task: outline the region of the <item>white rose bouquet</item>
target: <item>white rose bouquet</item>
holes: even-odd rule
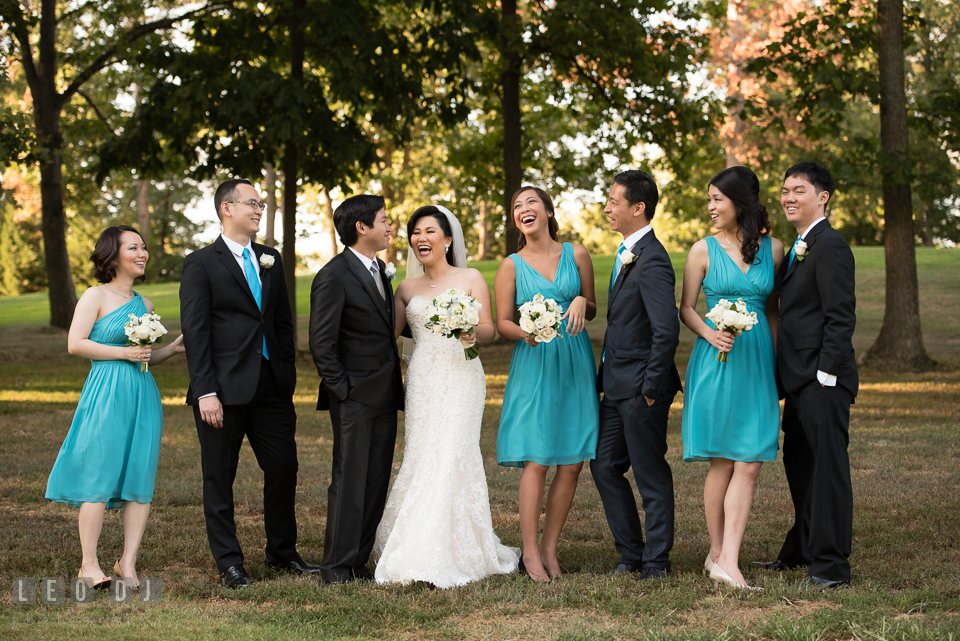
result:
[[[128,339],[128,345],[137,345],[144,346],[162,342],[164,336],[168,330],[160,323],[161,317],[157,313],[148,312],[139,317],[134,314],[127,315],[129,319],[125,324],[125,333]],[[141,372],[148,372],[148,363],[141,362]]]
[[[536,293],[532,300],[525,303],[519,308],[520,316],[519,327],[538,342],[548,343],[559,336],[562,323],[560,319],[563,313],[561,306],[553,299],[547,299],[542,294]]]
[[[482,304],[462,290],[449,289],[433,299],[432,303],[427,305],[428,320],[425,324],[426,328],[430,329],[437,334],[458,339],[463,346],[466,360],[476,359],[480,354],[480,346],[476,343],[471,344],[460,337],[462,333],[468,332],[479,324],[479,314]]]
[[[742,298],[738,298],[735,303],[722,298],[705,317],[713,322],[717,331],[728,332],[736,336],[752,329],[758,322],[757,312],[749,312],[747,307]],[[727,353],[718,350],[716,360],[724,363],[727,362]]]

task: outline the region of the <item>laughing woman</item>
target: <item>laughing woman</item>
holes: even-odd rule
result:
[[[134,280],[143,280],[148,251],[137,229],[123,225],[106,228],[99,238],[91,258],[99,285],[86,290],[77,304],[68,337],[68,353],[92,360],[92,367],[83,388],[73,420],[48,481],[46,498],[80,508],[78,517],[82,559],[79,575],[90,588],[107,588],[112,580],[100,569],[97,547],[105,509],[123,508],[124,550],[113,569],[133,590],[139,587],[135,564],[153,496],[163,419],[159,393],[151,373],[140,371],[140,363],[155,365],[184,350],[182,336],[160,350],[128,344],[124,329],[129,314],[142,315],[155,310],[153,304],[133,290]]]
[[[686,370],[686,386],[682,420],[684,461],[710,461],[704,492],[704,503],[711,548],[703,567],[714,581],[739,588],[749,588],[739,568],[739,553],[762,461],[775,460],[778,445],[779,409],[774,370],[778,307],[773,278],[784,256],[783,243],[770,237],[770,219],[759,199],[759,181],[753,172],[744,167],[732,167],[717,174],[708,185],[707,209],[717,233],[695,243],[686,259],[679,316],[686,326],[698,336]],[[757,313],[759,324],[737,337],[728,332],[721,332],[700,317],[695,308],[702,286],[709,310],[721,299],[743,299],[750,310]],[[729,353],[727,362],[717,361],[717,351]]]
[[[583,461],[595,458],[599,426],[598,402],[595,386],[595,358],[584,324],[596,316],[593,266],[584,246],[558,242],[558,226],[551,197],[538,187],[524,186],[513,197],[513,218],[521,234],[518,252],[501,262],[495,281],[497,329],[505,338],[516,340],[505,390],[497,447],[499,465],[523,468],[520,484],[519,508],[523,545],[521,567],[534,581],[546,582],[561,574],[556,547],[576,491]],[[517,309],[539,293],[554,300],[564,309],[560,339],[539,343],[516,323]],[[549,466],[558,466],[547,497],[542,539],[537,541],[541,508]]]

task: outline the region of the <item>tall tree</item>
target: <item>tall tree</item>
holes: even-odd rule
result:
[[[884,320],[877,340],[859,360],[867,366],[904,371],[925,371],[933,365],[924,348],[919,311],[919,284],[917,279],[907,115],[904,61],[903,0],[877,0],[880,101],[880,134],[884,154],[881,163],[885,218],[886,291]]]
[[[911,12],[905,16],[902,3],[876,5],[860,0],[820,6],[790,22],[784,39],[767,47],[766,55],[750,64],[751,71],[772,80],[785,73],[793,83],[774,106],[787,112],[787,118],[798,121],[806,137],[816,145],[809,155],[815,159],[831,159],[839,174],[860,174],[868,191],[883,188],[883,230],[887,274],[884,324],[876,342],[861,358],[866,365],[908,371],[925,370],[933,365],[924,350],[920,325],[915,254],[916,237],[911,194],[913,184],[920,184],[927,195],[952,189],[937,182],[942,174],[926,176],[916,171],[922,160],[908,145],[908,136],[924,136],[923,152],[937,147],[946,157],[960,152],[960,139],[954,135],[960,111],[960,101],[942,98],[960,95],[957,76],[943,79],[935,92],[926,92],[916,78],[908,79],[904,75],[905,25],[910,36],[925,22],[923,3],[911,5]],[[960,176],[955,165],[947,162],[953,168],[954,184]],[[880,108],[880,118],[871,115],[874,107]]]
[[[32,95],[33,128],[36,148],[29,160],[39,163],[41,173],[42,229],[52,326],[69,328],[77,300],[69,259],[62,170],[64,141],[61,118],[64,107],[77,97],[86,83],[104,69],[127,56],[133,46],[146,37],[204,13],[210,9],[210,5],[149,21],[145,21],[145,8],[139,3],[122,0],[74,5],[54,0],[43,0],[29,5],[15,0],[1,0],[0,5],[0,21],[4,44],[20,61]]]

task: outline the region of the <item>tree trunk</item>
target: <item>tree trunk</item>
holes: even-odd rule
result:
[[[489,219],[487,204],[485,200],[481,199],[479,203],[478,220],[478,251],[476,260],[488,260],[490,257],[492,243],[491,222]]]
[[[729,109],[725,132],[726,168],[742,165],[745,156],[744,147],[744,138],[746,125],[741,115],[745,104],[744,96],[740,88],[740,82],[744,76],[744,66],[747,62],[737,48],[747,34],[740,6],[736,0],[727,0],[727,32],[729,37],[727,75],[727,85],[728,99],[734,103]]]
[[[513,219],[512,196],[522,185],[522,130],[520,104],[520,91],[521,59],[517,49],[517,41],[520,37],[519,20],[516,0],[501,0],[502,15],[500,37],[501,56],[504,71],[501,76],[501,96],[503,116],[503,150],[505,238],[505,256],[516,252],[520,233]]]
[[[290,307],[293,320],[295,346],[297,344],[296,267],[296,227],[298,160],[296,140],[289,140],[285,146],[283,162],[283,236],[282,257]],[[291,77],[297,82],[302,82],[305,51],[304,35],[301,18],[304,8],[305,0],[293,0],[290,17]]]
[[[140,233],[147,246],[150,246],[152,233],[151,224],[150,199],[150,181],[141,177],[137,182],[137,193],[136,198],[138,225]]]
[[[382,195],[384,199],[390,221],[391,230],[388,245],[384,252],[383,261],[388,262],[396,262],[399,223],[392,211],[397,204],[397,191],[395,187],[396,178],[393,173],[393,144],[384,138],[381,146],[383,166],[380,172]]]
[[[66,239],[67,224],[64,210],[62,176],[62,151],[63,139],[60,123],[62,100],[56,86],[57,71],[56,40],[57,27],[56,16],[56,1],[43,0],[38,44],[39,60],[34,81],[30,83],[34,120],[39,144],[43,151],[40,164],[41,222],[52,326],[68,329],[77,303],[76,291],[72,276]],[[29,56],[29,51],[23,50],[23,57]]]
[[[878,0],[880,105],[881,142],[883,147],[882,178],[885,224],[886,294],[884,319],[877,341],[859,360],[867,367],[899,371],[923,371],[931,369],[935,364],[926,354],[920,324],[918,284],[915,251],[915,239],[910,180],[908,138],[903,45],[903,0]]]
[[[339,252],[337,241],[338,238],[337,231],[334,225],[334,209],[331,196],[328,188],[322,188],[322,192],[324,196],[324,207],[329,235],[331,250],[331,257],[336,256]]]
[[[930,214],[931,206],[930,200],[923,203],[922,227],[921,231],[922,235],[923,245],[930,248],[934,247],[933,236],[931,225],[931,218]]]
[[[267,211],[267,221],[264,242],[264,244],[270,247],[276,247],[275,228],[277,208],[276,187],[276,172],[272,163],[265,163],[265,184]]]

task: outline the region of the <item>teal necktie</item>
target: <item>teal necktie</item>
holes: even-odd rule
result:
[[[258,306],[262,311],[261,294],[261,286],[256,269],[251,258],[249,249],[244,247],[243,254],[244,273],[248,284]],[[265,338],[263,336],[263,346],[262,351],[264,358],[269,359]]]
[[[625,245],[622,242],[619,247],[616,255],[612,273],[609,287],[611,291],[618,275],[622,264],[621,255],[626,249]]]
[[[788,271],[792,264],[795,258],[795,251],[798,244],[802,239],[800,236],[795,241],[791,249],[789,254],[788,265]]]

